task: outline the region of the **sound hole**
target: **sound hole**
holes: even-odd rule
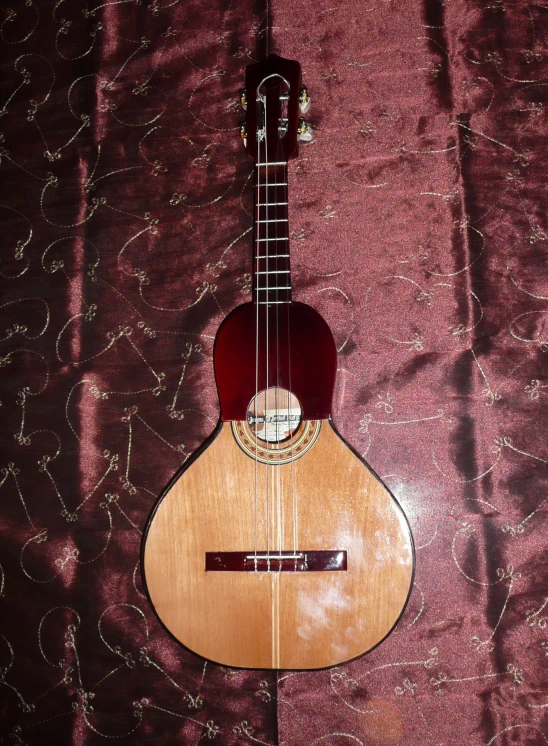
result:
[[[252,399],[248,408],[247,421],[252,434],[265,443],[282,443],[292,437],[298,429],[302,420],[302,411],[299,401],[291,392],[279,387],[272,387],[259,393]]]

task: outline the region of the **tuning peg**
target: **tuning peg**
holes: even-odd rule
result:
[[[246,123],[247,122],[243,121],[239,123],[239,129],[240,135],[243,141],[244,147],[247,147],[247,130]]]
[[[310,142],[313,138],[313,133],[311,128],[307,121],[303,118],[299,118],[298,125],[297,133],[298,139],[303,142]]]
[[[239,96],[240,104],[245,111],[247,108],[247,101],[246,90],[247,89],[243,88],[239,90]]]
[[[308,90],[306,86],[301,85],[300,89],[299,104],[300,113],[304,115],[308,112],[311,104],[311,100],[308,94]]]

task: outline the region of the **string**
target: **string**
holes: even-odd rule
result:
[[[265,253],[266,289],[264,293],[266,297],[265,313],[266,317],[266,378],[265,401],[265,421],[264,426],[266,435],[267,424],[266,417],[268,400],[269,349],[268,333],[269,329],[269,280],[270,276],[269,245],[269,222],[271,211],[270,207],[268,181],[269,167],[265,166],[266,195],[265,200],[266,239],[265,243],[266,249]],[[270,529],[269,484],[268,448],[269,444],[267,439],[265,445],[267,456],[267,460],[265,472],[266,490],[267,528],[267,571],[270,572],[270,553],[269,549]],[[270,51],[270,0],[266,0],[266,54],[269,55]],[[267,98],[265,94],[264,103],[265,150],[265,163],[268,163],[267,126],[267,108],[266,104]]]
[[[282,492],[282,477],[283,449],[279,447],[282,418],[280,411],[280,393],[281,389],[280,374],[280,321],[281,305],[286,315],[287,327],[287,343],[288,389],[286,393],[287,433],[289,438],[291,495],[291,508],[293,527],[293,556],[297,555],[297,517],[295,493],[295,484],[293,459],[294,453],[293,427],[291,417],[291,406],[292,390],[290,345],[289,284],[290,280],[289,263],[289,248],[287,248],[287,261],[281,265],[288,268],[283,272],[287,282],[282,283],[280,273],[279,250],[275,255],[275,274],[276,354],[275,422],[276,441],[278,446],[278,459],[276,475],[278,527],[277,548],[280,555],[283,549],[283,543],[285,532],[285,513],[283,509]],[[276,160],[276,164],[283,164],[282,168],[278,170],[278,165],[275,166],[275,202],[279,205],[279,187],[283,187],[282,201],[288,206],[288,165],[283,154],[282,137],[278,137]],[[280,231],[278,229],[279,218],[275,217],[275,246],[279,248]],[[286,225],[286,230],[281,232],[284,238],[288,240],[288,221],[287,217],[282,220]],[[283,290],[286,294],[285,302],[280,300],[279,290]],[[294,569],[297,569],[297,559],[294,558]],[[282,564],[279,560],[278,571],[282,570]],[[277,178],[281,172],[281,184]],[[275,216],[280,215],[276,209]]]
[[[266,288],[264,292],[266,298],[265,303],[265,323],[266,327],[265,338],[265,362],[266,366],[265,375],[265,437],[267,426],[266,414],[268,401],[269,381],[269,347],[270,343],[269,336],[269,276],[270,266],[269,243],[269,215],[271,215],[269,193],[269,168],[266,164],[268,163],[268,126],[267,96],[265,92],[264,100],[264,139],[265,161],[265,216],[265,246]],[[265,472],[266,506],[266,514],[267,572],[270,572],[270,493],[268,455],[268,441],[267,439],[265,447],[267,455],[267,460]]]
[[[256,184],[256,222],[257,228],[255,238],[255,300],[256,304],[255,343],[255,393],[253,413],[255,418],[255,430],[257,431],[257,413],[259,377],[259,276],[258,272],[260,251],[260,223],[261,185],[260,152],[261,142],[259,139],[258,146],[258,150]],[[258,519],[258,446],[259,448],[257,433],[255,436],[254,490],[254,567],[256,573],[257,571]],[[256,102],[249,103],[256,106]]]
[[[291,431],[290,450],[290,467],[291,489],[291,501],[293,532],[293,553],[296,557],[298,548],[297,545],[297,512],[295,486],[294,455],[294,448],[295,442],[293,438],[294,433]],[[287,329],[287,344],[288,386],[289,390],[288,397],[288,416],[290,415],[291,409],[290,405],[293,394],[292,385],[291,349],[290,320],[289,304],[286,311]],[[284,200],[287,204],[287,220],[289,220],[288,178],[288,169],[286,165],[286,172],[284,194]],[[288,289],[291,281],[290,269],[289,242],[288,240],[287,261],[287,267]],[[297,566],[297,559],[294,559],[294,569],[296,572]],[[287,222],[287,232],[289,238],[289,222]],[[300,419],[296,426],[300,427]],[[289,288],[287,291],[289,297]]]
[[[292,396],[290,316],[289,309],[290,295],[289,245],[281,254],[288,260],[282,265],[287,267],[283,272],[287,283],[281,284],[280,240],[289,241],[287,216],[279,220],[277,206],[281,204],[288,205],[288,164],[283,153],[283,133],[276,129],[276,158],[269,160],[267,95],[260,90],[269,77],[282,77],[276,75],[269,76],[260,83],[256,91],[256,99],[262,119],[258,121],[258,147],[256,189],[256,276],[255,280],[256,296],[255,385],[254,411],[255,425],[254,492],[254,553],[255,571],[258,571],[259,495],[259,448],[258,421],[261,319],[260,305],[264,305],[265,380],[264,399],[264,437],[267,456],[265,466],[266,556],[266,573],[271,572],[271,537],[279,558],[282,552],[285,529],[285,512],[283,508],[282,473],[281,466],[284,462],[284,451],[280,446],[281,438],[280,433],[286,431],[290,440],[289,447],[291,506],[293,529],[293,541],[294,569],[297,569],[297,544],[298,524],[295,485],[293,423],[291,417]],[[281,307],[283,304],[287,325],[287,359],[288,369],[286,399],[286,427],[282,428],[282,417],[280,413],[281,395],[280,341]],[[274,428],[270,427],[267,413],[270,407],[270,340],[275,333],[274,403]],[[277,534],[271,536],[272,520],[271,509],[276,511]],[[270,327],[271,305],[275,305],[274,331]],[[267,453],[278,450],[278,459],[269,461]],[[278,221],[286,224],[284,231],[278,231]],[[259,270],[259,261],[264,261],[265,270]],[[270,166],[274,169],[274,178],[271,184]],[[281,101],[282,87],[280,82],[278,101]],[[271,241],[275,247],[274,256],[270,250]],[[270,282],[270,273],[274,274],[274,286]],[[287,294],[284,300],[280,294],[282,289]],[[281,558],[278,562],[278,571],[282,570]],[[261,206],[263,209],[264,220],[261,220]],[[272,221],[275,225],[273,230],[269,229]],[[275,195],[271,202],[271,189]],[[261,202],[261,190],[265,191]],[[266,227],[261,234],[261,225]],[[274,290],[274,301],[270,298]],[[283,194],[278,193],[283,186]],[[264,274],[265,282],[260,281]],[[261,301],[263,292],[266,297]]]
[[[255,507],[255,550],[254,565],[256,573],[258,569],[257,549],[258,539],[258,467],[259,461],[258,454],[259,444],[258,427],[259,364],[260,306],[265,305],[265,347],[266,363],[265,418],[264,427],[266,432],[266,398],[268,390],[268,360],[269,338],[268,313],[269,277],[269,222],[262,223],[266,228],[263,238],[264,250],[261,245],[261,205],[264,209],[265,218],[268,222],[269,210],[269,190],[268,169],[266,165],[268,161],[268,146],[266,130],[267,111],[266,104],[266,97],[259,92],[264,81],[261,81],[255,96],[263,107],[262,113],[264,129],[264,137],[259,137],[258,143],[257,174],[257,194],[256,265],[256,277],[255,281],[256,295],[256,361],[254,411],[255,417],[255,493],[254,497]],[[267,572],[270,568],[270,512],[268,464],[265,469],[266,548],[267,562]],[[258,267],[264,256],[266,286],[262,288]],[[261,181],[262,166],[265,170],[264,185]],[[267,295],[264,305],[261,301],[261,293]],[[261,147],[264,147],[264,163],[261,159]],[[261,188],[264,188],[264,197],[261,203]],[[268,452],[268,440],[264,446]]]
[[[278,463],[276,472],[277,502],[278,522],[277,520],[278,534],[277,548],[280,555],[282,550],[283,530],[283,514],[281,502],[281,450],[279,446],[280,438],[280,415],[279,398],[280,376],[279,353],[279,289],[280,285],[278,252],[278,222],[275,222],[275,239],[274,244],[276,248],[275,263],[275,285],[276,289],[275,293],[276,303],[275,309],[276,319],[276,373],[275,406],[276,442],[278,445]],[[278,139],[276,157],[276,163],[281,162],[281,141],[278,130]],[[276,206],[278,202],[278,166],[275,166],[276,184],[274,191]],[[282,565],[281,559],[278,562],[278,570],[281,571]],[[278,211],[277,209],[273,212],[277,217]],[[282,181],[283,179],[283,168],[282,171]]]

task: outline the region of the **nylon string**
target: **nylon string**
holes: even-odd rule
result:
[[[275,193],[274,204],[279,202],[278,189],[283,186],[282,200],[288,205],[287,162],[281,170],[282,182],[278,178],[278,170],[275,166],[273,183],[269,182],[267,119],[267,98],[259,93],[263,80],[257,89],[258,97],[263,106],[264,137],[258,141],[256,212],[257,223],[255,257],[264,256],[266,281],[261,289],[258,273],[255,280],[256,294],[255,385],[255,413],[256,417],[259,389],[259,371],[260,305],[265,305],[265,430],[268,392],[270,387],[269,358],[270,336],[275,333],[276,344],[275,399],[274,403],[276,443],[279,443],[280,426],[279,417],[280,403],[280,305],[284,306],[287,320],[288,370],[287,416],[288,431],[291,430],[290,412],[292,391],[289,303],[279,301],[279,274],[278,251],[271,255],[269,245],[273,239],[277,249],[279,236],[277,221],[272,235],[270,223],[272,213],[269,189],[273,188]],[[284,525],[285,520],[282,496],[281,466],[283,461],[281,448],[277,463],[265,464],[266,555],[268,573],[270,569],[271,537],[271,509],[275,507],[277,518],[277,534],[274,548],[279,555],[283,549]],[[255,572],[258,566],[259,502],[259,437],[255,433],[254,482],[254,544]],[[297,553],[297,532],[298,521],[295,488],[294,457],[294,443],[291,434],[290,457],[291,510],[293,527],[293,555]],[[275,330],[270,330],[270,273],[273,268],[276,280],[273,289],[275,293]],[[282,140],[278,137],[275,160],[278,164],[284,162]],[[264,205],[265,223],[260,222],[260,204]],[[261,204],[261,187],[265,190],[264,200]],[[263,303],[260,299],[260,292],[267,296]],[[268,453],[269,440],[265,440],[265,448]],[[265,172],[263,184],[261,170],[264,166]],[[275,502],[271,506],[271,491]],[[261,234],[261,225],[267,229]],[[257,258],[255,272],[259,271]],[[274,475],[270,472],[272,468],[277,470]],[[280,560],[278,567],[280,572],[282,567]],[[274,268],[270,263],[274,259]]]

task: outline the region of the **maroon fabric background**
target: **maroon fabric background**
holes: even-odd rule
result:
[[[0,743],[29,746],[79,744],[286,744],[290,746],[491,746],[548,744],[548,601],[546,404],[548,395],[547,159],[548,13],[546,5],[508,0],[271,1],[274,50],[300,61],[313,99],[314,143],[303,146],[290,171],[294,297],[319,308],[333,329],[341,355],[334,418],[343,434],[391,487],[410,518],[417,545],[416,586],[398,629],[376,651],[343,667],[312,673],[272,673],[229,670],[204,662],[175,644],[159,626],[143,595],[139,566],[140,535],[155,498],[180,464],[213,429],[218,413],[211,361],[213,334],[227,311],[249,298],[251,165],[239,142],[237,97],[265,10],[249,0],[14,1],[0,13],[1,345]]]

